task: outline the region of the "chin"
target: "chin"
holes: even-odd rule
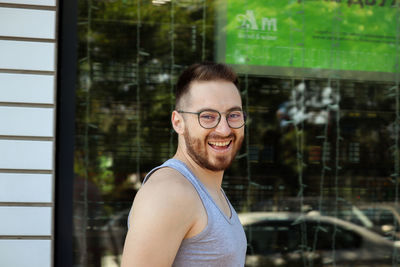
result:
[[[217,160],[217,164],[216,162],[215,167],[221,170],[225,170],[229,168],[232,164],[233,162],[233,158],[229,159],[229,160],[225,158],[222,160]]]
[[[208,149],[208,143],[204,140],[199,139],[191,137],[189,134],[185,134],[184,136],[186,147],[186,152],[195,163],[199,166],[203,168],[207,169],[211,171],[218,172],[223,171],[230,167],[241,145],[243,140],[243,136],[237,138],[235,137],[230,145],[232,146],[230,152],[224,155],[220,154],[220,155],[216,154]]]

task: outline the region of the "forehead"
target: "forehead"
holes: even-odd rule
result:
[[[190,88],[188,94],[188,103],[191,109],[195,109],[198,110],[204,108],[209,108],[214,109],[220,111],[224,111],[229,109],[233,107],[241,107],[242,105],[241,97],[239,92],[235,85],[231,82],[220,80],[215,81],[196,81],[191,83]]]

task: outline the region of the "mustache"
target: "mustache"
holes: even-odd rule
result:
[[[234,141],[236,138],[236,137],[234,133],[230,133],[230,134],[226,136],[222,136],[214,133],[210,133],[212,134],[209,134],[207,139],[212,139],[216,141],[221,140],[226,140],[228,138],[232,138]]]

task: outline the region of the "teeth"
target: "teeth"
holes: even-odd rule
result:
[[[227,142],[210,142],[208,143],[214,146],[222,146],[220,147],[225,146],[229,145],[230,141],[225,141]]]

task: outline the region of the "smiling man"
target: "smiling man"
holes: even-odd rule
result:
[[[178,148],[173,158],[149,172],[134,200],[129,220],[129,229],[126,237],[122,260],[122,267],[159,266],[227,266],[231,267],[244,266],[247,243],[245,234],[235,211],[221,188],[224,170],[230,166],[243,141],[245,118],[236,74],[226,64],[202,63],[191,66],[182,73],[177,83],[176,108],[171,117],[172,125],[178,136]]]

